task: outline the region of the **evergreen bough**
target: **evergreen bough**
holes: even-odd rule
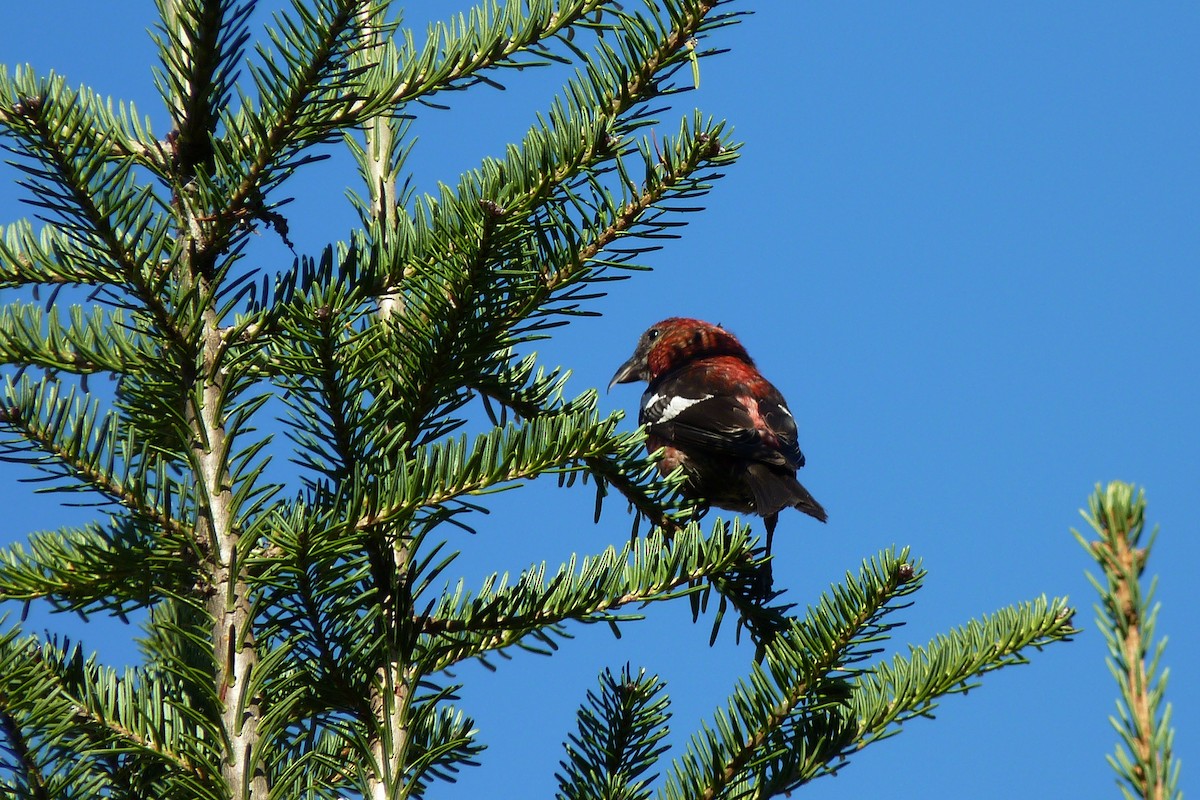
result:
[[[136,109],[28,68],[0,69],[0,128],[36,217],[7,224],[0,239],[0,288],[20,289],[0,312],[3,457],[25,463],[47,490],[71,492],[103,505],[102,517],[82,527],[39,532],[0,553],[0,598],[102,615],[145,609],[142,664],[119,671],[101,665],[78,645],[9,628],[0,638],[0,794],[39,798],[403,798],[474,765],[483,746],[448,670],[517,647],[550,653],[570,624],[634,620],[646,603],[689,597],[697,611],[714,599],[760,642],[760,659],[669,767],[663,762],[667,687],[643,671],[606,672],[582,709],[561,765],[561,797],[762,798],[794,789],[999,667],[1072,633],[1067,606],[1044,599],[1002,610],[884,661],[875,660],[924,573],[906,551],[878,553],[803,613],[744,591],[761,553],[744,526],[719,521],[705,530],[643,452],[643,436],[598,413],[594,391],[568,397],[563,373],[515,350],[569,321],[675,231],[738,153],[723,124],[697,112],[680,120],[675,135],[647,132],[665,97],[693,85],[718,33],[743,12],[721,0],[487,2],[416,39],[384,0],[298,0],[275,15],[252,47],[250,0],[158,0],[156,84],[171,120],[162,135]],[[467,526],[489,491],[551,472],[632,506],[634,539],[561,566],[535,564],[511,582],[495,576],[476,589],[446,583],[456,555],[445,548],[446,525]],[[417,194],[404,172],[413,104],[437,105],[439,93],[496,83],[510,67],[566,65],[566,83],[521,141],[431,194]],[[347,147],[361,175],[360,226],[319,253],[263,270],[246,265],[251,236],[268,229],[290,245],[284,205],[289,181],[339,142]],[[266,470],[279,415],[292,447],[294,483],[268,477]],[[483,409],[492,427],[472,439],[459,430]]]
[[[1115,774],[1124,800],[1181,800],[1183,793],[1179,787],[1181,764],[1175,754],[1171,704],[1165,700],[1169,671],[1162,662],[1168,639],[1155,637],[1159,605],[1153,600],[1158,578],[1154,576],[1146,586],[1142,580],[1158,531],[1157,527],[1146,536],[1145,521],[1147,503],[1144,491],[1127,482],[1113,481],[1106,486],[1097,485],[1088,502],[1088,510],[1080,512],[1096,536],[1090,539],[1072,529],[1074,536],[1097,563],[1103,580],[1089,573],[1088,578],[1100,596],[1096,609],[1097,626],[1105,638],[1108,652],[1107,666],[1120,687],[1116,714],[1109,719],[1120,738],[1114,753],[1106,757]]]

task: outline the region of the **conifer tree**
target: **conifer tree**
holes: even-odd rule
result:
[[[161,131],[133,108],[25,67],[0,70],[0,125],[37,215],[5,224],[0,242],[0,288],[20,289],[0,312],[2,453],[57,489],[103,503],[91,524],[38,533],[0,553],[0,598],[115,616],[144,608],[143,663],[120,671],[102,665],[83,648],[9,627],[0,636],[0,793],[37,798],[407,798],[475,763],[482,747],[467,709],[456,706],[453,666],[512,648],[551,645],[574,623],[625,619],[629,609],[665,600],[717,607],[761,642],[760,658],[670,767],[663,758],[668,689],[646,670],[605,671],[564,738],[561,797],[768,797],[793,790],[990,672],[1072,633],[1064,602],[1042,599],[1000,610],[885,661],[874,658],[925,574],[906,550],[879,552],[804,611],[747,593],[746,579],[764,556],[747,526],[702,520],[655,471],[640,433],[598,412],[595,392],[568,395],[563,368],[517,351],[590,308],[606,282],[638,267],[738,156],[724,124],[699,113],[679,119],[673,136],[646,131],[662,97],[686,88],[744,7],[719,0],[490,0],[417,38],[386,0],[297,0],[258,31],[252,0],[158,0],[156,84],[170,121]],[[473,524],[489,490],[549,473],[629,509],[641,526],[614,532],[610,549],[470,589],[455,581],[447,527]],[[431,194],[417,194],[406,179],[409,109],[535,63],[562,68],[565,84],[519,142]],[[350,149],[359,172],[361,225],[322,251],[270,266],[247,260],[256,232],[288,238],[285,205],[292,179],[334,143]],[[285,480],[266,464],[283,441],[297,469]],[[487,411],[488,430],[468,439],[462,425]]]

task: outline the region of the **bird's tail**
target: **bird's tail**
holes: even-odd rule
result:
[[[827,521],[827,514],[819,502],[789,473],[774,471],[765,464],[755,463],[748,467],[747,482],[754,496],[755,510],[759,515],[766,517],[786,507],[793,507],[823,522]]]

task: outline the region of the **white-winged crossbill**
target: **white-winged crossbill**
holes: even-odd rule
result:
[[[763,377],[741,343],[732,333],[718,326],[690,318],[668,318],[650,327],[641,337],[633,355],[617,371],[609,385],[643,380],[649,382],[641,400],[639,422],[647,427],[647,448],[651,453],[662,449],[657,468],[665,475],[682,466],[686,476],[682,489],[686,497],[740,513],[752,513],[763,516],[767,533],[767,553],[780,510],[791,506],[823,522],[828,518],[824,509],[796,479],[797,470],[806,462],[799,447],[796,422],[780,392]]]

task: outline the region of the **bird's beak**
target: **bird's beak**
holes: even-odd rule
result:
[[[620,366],[607,387],[609,391],[617,384],[633,382],[638,380],[649,381],[648,367],[644,356],[636,352],[630,359]]]

